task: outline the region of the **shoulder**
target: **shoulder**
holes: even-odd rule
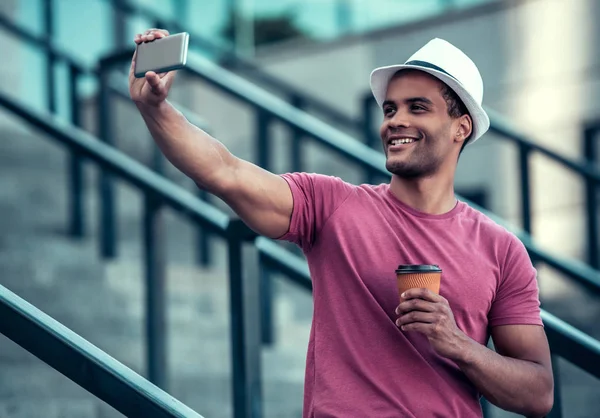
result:
[[[315,173],[297,172],[281,174],[281,176],[288,184],[295,198],[303,197],[305,199],[326,204],[334,203],[344,201],[351,196],[358,186],[356,186],[343,180],[339,177]]]
[[[477,234],[482,237],[491,244],[499,249],[503,249],[505,253],[512,249],[516,249],[520,248],[525,249],[522,243],[515,233],[499,223],[486,214],[464,203],[465,208],[461,213],[461,221],[468,225],[472,229],[472,233]]]

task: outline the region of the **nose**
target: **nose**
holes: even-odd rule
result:
[[[388,122],[388,126],[392,129],[397,128],[409,128],[410,124],[408,116],[405,112],[400,111],[402,110],[397,110],[394,114],[392,118],[390,118]]]

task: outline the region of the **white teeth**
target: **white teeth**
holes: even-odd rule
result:
[[[414,139],[410,138],[404,138],[400,139],[395,139],[391,141],[391,145],[395,146],[395,145],[411,143],[415,141]]]

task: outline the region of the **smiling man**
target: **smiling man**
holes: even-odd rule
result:
[[[335,177],[304,173],[273,174],[232,155],[221,143],[192,125],[166,99],[175,73],[158,75],[150,72],[140,80],[130,74],[130,93],[158,145],[170,161],[199,185],[227,202],[252,229],[265,236],[294,242],[304,250],[310,268],[314,292],[314,314],[307,356],[303,417],[414,417],[481,417],[480,395],[500,407],[530,417],[544,417],[553,405],[553,379],[549,350],[540,315],[536,272],[520,240],[454,196],[454,175],[463,146],[479,139],[489,127],[489,120],[482,107],[483,83],[477,67],[464,53],[444,40],[434,39],[414,54],[405,64],[375,69],[371,75],[371,89],[384,114],[380,132],[388,169],[393,175],[389,184],[355,186]],[[436,264],[443,270],[439,294],[418,287],[398,295],[395,273],[398,264]],[[168,32],[152,29],[135,37],[136,44],[167,36]],[[485,347],[492,336],[496,352]]]

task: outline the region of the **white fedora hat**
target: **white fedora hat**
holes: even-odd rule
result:
[[[468,143],[471,144],[481,137],[489,128],[490,123],[489,118],[482,106],[483,92],[483,81],[478,69],[471,59],[454,45],[442,39],[436,38],[429,42],[415,53],[402,65],[395,65],[377,68],[372,71],[370,78],[371,90],[380,108],[385,100],[388,84],[391,78],[397,71],[405,69],[414,69],[426,72],[439,79],[451,88],[458,95],[465,105],[473,121],[473,132]]]

